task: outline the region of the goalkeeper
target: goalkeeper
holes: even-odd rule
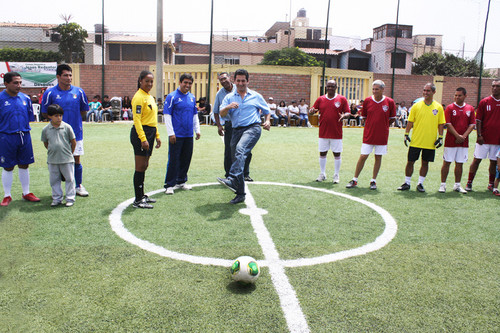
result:
[[[435,149],[441,147],[443,143],[443,132],[445,121],[444,111],[442,105],[433,99],[437,87],[433,83],[428,83],[424,86],[423,93],[424,99],[412,106],[405,132],[404,142],[407,147],[409,143],[408,157],[405,172],[405,182],[397,189],[401,191],[405,191],[410,189],[411,181],[411,177],[413,173],[415,160],[416,162],[422,152],[422,158],[417,187],[417,191],[421,192],[425,192],[423,184],[428,171],[429,163],[434,161],[435,155]],[[412,129],[411,138],[409,133]]]

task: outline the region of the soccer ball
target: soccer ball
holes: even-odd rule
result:
[[[241,256],[236,259],[231,266],[230,270],[231,274],[233,280],[244,284],[253,283],[256,281],[260,274],[260,269],[255,259],[251,257],[247,256]]]

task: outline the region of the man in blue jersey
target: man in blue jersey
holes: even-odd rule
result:
[[[72,81],[72,70],[70,66],[66,64],[59,64],[56,70],[57,85],[45,91],[42,101],[41,112],[46,118],[47,114],[47,109],[50,104],[58,104],[64,110],[63,121],[69,124],[72,128],[75,134],[77,144],[74,152],[75,164],[75,176],[76,194],[83,197],[90,195],[82,184],[83,172],[83,168],[79,157],[84,154],[83,143],[83,130],[82,119],[85,119],[89,107],[87,97],[82,89],[71,85]]]
[[[231,151],[231,145],[230,145],[232,134],[232,128],[231,121],[227,119],[223,119],[224,123],[222,125],[219,114],[220,110],[220,106],[225,96],[235,90],[236,90],[236,86],[230,82],[229,75],[227,72],[221,72],[218,77],[219,81],[223,88],[218,91],[216,95],[213,110],[215,122],[218,128],[218,132],[220,136],[224,136],[224,143],[225,147],[224,154],[224,161],[225,177],[228,177],[232,162]],[[250,152],[245,162],[244,171],[243,173],[245,181],[253,181],[249,174],[249,167],[252,157],[252,153]]]
[[[175,91],[167,95],[164,105],[163,113],[164,113],[168,137],[169,135],[169,148],[167,168],[164,187],[165,187],[165,194],[169,195],[174,194],[174,190],[179,189],[190,190],[191,186],[187,185],[187,176],[193,152],[193,130],[196,134],[196,141],[201,135],[195,96],[190,91],[193,82],[193,78],[191,74],[182,74],[180,78],[180,85]]]
[[[270,130],[270,110],[264,98],[258,93],[248,88],[249,73],[243,69],[238,69],[234,75],[234,81],[236,86],[236,90],[228,94],[223,100],[220,111],[220,116],[224,117],[229,116],[232,126],[233,131],[231,141],[232,163],[228,177],[224,179],[216,178],[220,183],[227,187],[232,191],[236,193],[236,197],[229,203],[236,204],[245,201],[245,185],[243,173],[245,162],[248,155],[256,144],[261,135],[261,124],[260,111],[266,117],[263,126],[265,130]]]
[[[22,79],[19,73],[15,72],[9,72],[4,74],[4,82],[6,89],[0,93],[0,165],[3,169],[2,174],[2,181],[4,192],[4,197],[0,205],[3,206],[8,206],[12,200],[11,193],[11,189],[13,181],[13,169],[17,164],[19,178],[23,192],[22,197],[26,201],[37,202],[41,200],[29,191],[30,176],[28,168],[30,164],[34,163],[34,158],[30,133],[30,127],[29,122],[34,120],[34,116],[31,101],[29,97],[23,93],[20,93]]]

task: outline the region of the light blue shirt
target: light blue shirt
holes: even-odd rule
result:
[[[235,84],[232,84],[232,90],[228,91],[224,88],[222,88],[218,91],[216,95],[213,109],[213,113],[219,114],[220,112],[220,107],[224,99],[229,93],[233,92],[237,89],[236,88]],[[227,116],[225,117],[219,117],[221,125],[224,125],[225,121],[229,118]]]
[[[224,98],[220,108],[224,108],[225,107],[233,102],[237,102],[239,104],[238,108],[229,110],[228,115],[232,123],[232,128],[247,126],[261,122],[259,109],[265,115],[270,114],[270,109],[262,95],[255,91],[248,89],[246,94],[243,99],[235,89]]]

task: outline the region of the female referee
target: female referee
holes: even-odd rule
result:
[[[144,186],[145,172],[148,166],[150,156],[151,156],[155,138],[156,138],[156,144],[155,148],[160,148],[161,144],[160,136],[157,127],[158,108],[154,99],[148,92],[152,89],[154,77],[152,73],[148,71],[141,71],[138,81],[138,90],[135,94],[132,100],[132,104],[133,120],[134,124],[131,130],[130,139],[134,150],[135,160],[135,171],[133,180],[135,195],[134,208],[143,208],[150,209],[154,207],[150,203],[157,202],[144,194]]]

